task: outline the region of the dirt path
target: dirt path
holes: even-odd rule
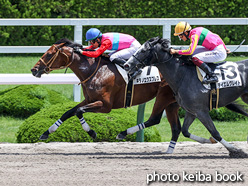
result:
[[[204,185],[248,185],[248,159],[230,159],[225,148],[220,144],[210,145],[202,145],[198,143],[190,142],[178,143],[174,154],[170,155],[162,154],[158,152],[167,150],[168,143],[137,143],[123,142],[119,143],[58,143],[14,144],[0,144],[0,185],[5,186],[9,185],[14,186],[18,185],[25,186],[47,185],[70,186],[82,185],[89,186],[97,185],[102,186],[116,186],[147,185],[147,181],[156,179],[155,183],[150,181],[150,185],[201,185],[205,183]],[[234,145],[241,148],[248,153],[248,146],[247,142],[233,142]],[[216,179],[222,179],[230,179],[233,181],[225,182],[217,182]],[[201,181],[205,178],[205,182]]]

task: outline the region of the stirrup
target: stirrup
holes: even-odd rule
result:
[[[142,69],[138,69],[138,70],[134,72],[131,76],[129,80],[130,81],[136,78],[136,76],[137,76],[142,73]]]
[[[203,80],[202,83],[203,84],[217,83],[218,82],[218,78],[216,76],[212,76],[210,77],[207,78],[206,76]]]

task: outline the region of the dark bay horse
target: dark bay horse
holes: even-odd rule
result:
[[[50,133],[55,132],[58,127],[67,119],[75,115],[79,118],[81,124],[84,129],[92,138],[96,138],[96,133],[92,130],[83,118],[83,113],[90,112],[108,113],[113,109],[123,108],[124,106],[126,83],[118,71],[115,65],[109,61],[109,59],[102,57],[96,58],[89,58],[80,54],[75,53],[73,50],[74,47],[78,47],[82,48],[82,45],[73,42],[67,39],[62,39],[58,41],[47,50],[31,70],[33,75],[40,78],[42,74],[51,72],[53,70],[60,69],[68,67],[72,70],[82,83],[82,87],[85,100],[84,100],[76,106],[62,115],[40,138],[40,139],[44,140],[48,138]],[[120,133],[117,138],[125,138],[126,134],[131,134],[139,130],[159,123],[165,108],[167,117],[172,129],[171,147],[168,149],[167,153],[172,153],[175,145],[181,130],[181,126],[178,117],[178,111],[179,107],[175,100],[172,90],[164,80],[161,82],[153,83],[149,84],[135,85],[132,105],[138,105],[146,102],[156,97],[156,99],[151,116],[147,121]]]
[[[230,157],[248,157],[248,155],[240,149],[238,149],[223,139],[217,130],[209,114],[210,96],[210,90],[206,89],[197,77],[196,66],[182,65],[182,63],[187,63],[184,59],[177,55],[171,55],[169,51],[170,43],[168,40],[155,37],[144,43],[139,49],[125,64],[125,70],[132,72],[137,67],[147,66],[153,64],[158,67],[159,70],[170,86],[175,94],[176,99],[180,106],[186,110],[186,114],[182,128],[182,132],[184,136],[200,142],[204,141],[205,139],[189,133],[188,129],[196,117],[200,120],[214,138],[214,139],[222,144],[229,152]],[[230,87],[222,89],[219,89],[219,107],[230,105],[239,97],[246,103],[248,103],[248,60],[245,60],[235,63],[239,66],[237,68],[241,78],[242,86]],[[232,65],[230,65],[232,75],[236,75]],[[247,116],[245,108],[243,114]]]

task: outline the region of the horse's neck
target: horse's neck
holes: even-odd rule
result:
[[[170,62],[160,63],[159,63],[156,65],[174,92],[178,92],[177,91],[183,80],[185,75],[185,67],[179,66],[182,64],[180,64],[174,59],[173,58]]]
[[[70,67],[71,69],[80,80],[81,81],[83,81],[89,77],[93,72],[93,70],[96,69],[92,67],[96,66],[96,63],[98,63],[98,58],[91,58],[87,59],[84,57],[80,57],[82,58],[78,58],[74,59],[74,60]]]

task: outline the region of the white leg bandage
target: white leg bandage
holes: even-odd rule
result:
[[[209,139],[201,138],[203,137],[196,136],[192,134],[190,134],[190,139],[194,140],[200,143],[212,143]]]
[[[63,122],[59,119],[60,120],[58,120],[48,129],[49,133],[52,133],[56,131],[57,129]]]
[[[83,128],[86,132],[90,131],[90,127],[89,126],[84,119],[84,118],[83,116],[80,120],[80,122]]]
[[[144,123],[140,123],[142,124],[139,124],[135,126],[128,129],[127,130],[127,134],[132,134],[145,128],[145,127]]]
[[[226,141],[222,138],[223,139],[219,142],[226,147],[228,149],[235,149],[235,147]]]
[[[171,140],[168,148],[166,152],[168,154],[172,154],[174,150],[176,143],[176,142]]]

